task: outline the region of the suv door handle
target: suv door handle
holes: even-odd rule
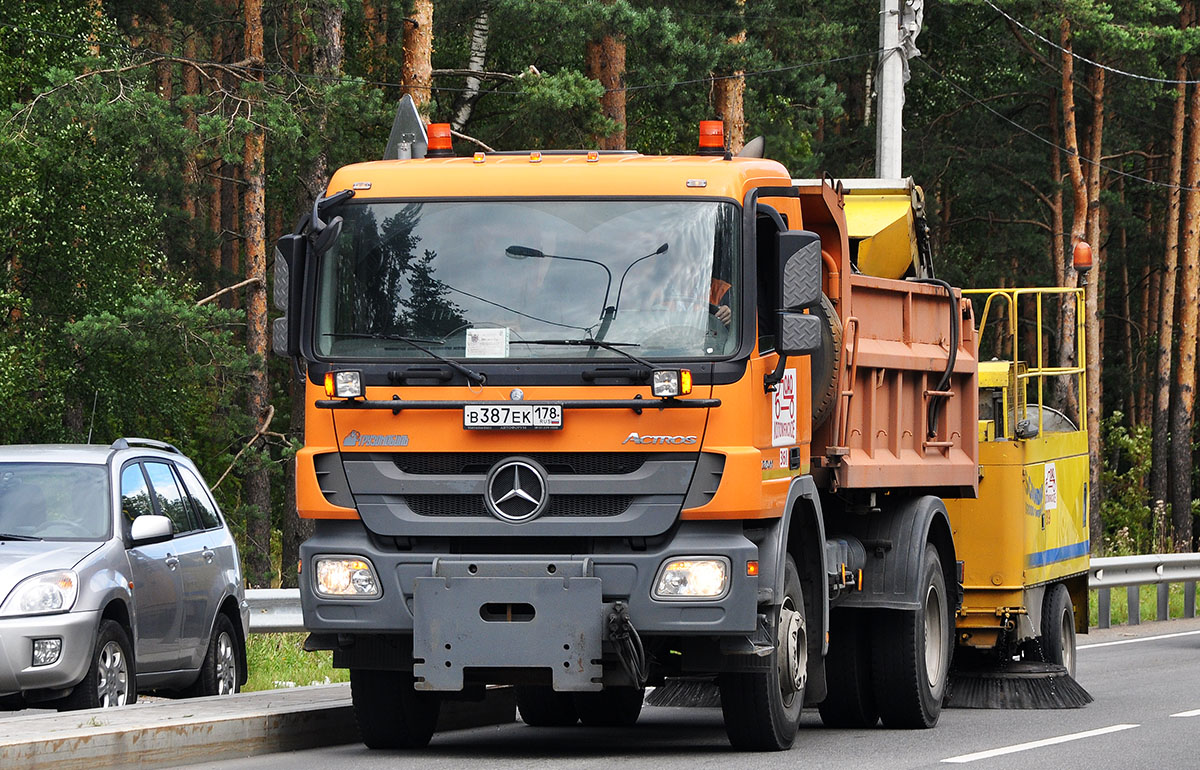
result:
[[[214,560],[215,553],[212,549],[206,548],[202,551],[202,555],[206,561],[206,562],[210,563]]]
[[[173,555],[168,555],[165,560],[166,565],[172,570],[173,570],[178,566],[179,562],[179,558]]]

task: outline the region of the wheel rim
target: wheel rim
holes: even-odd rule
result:
[[[925,604],[924,630],[925,634],[925,667],[929,687],[935,689],[939,686],[942,680],[944,655],[947,642],[942,598],[936,586],[930,585],[928,589]]]
[[[229,634],[223,631],[218,636],[216,648],[216,676],[217,694],[222,695],[232,694],[235,690],[236,683],[237,661],[233,643]]]
[[[797,694],[803,691],[806,682],[807,656],[806,633],[802,614],[796,610],[792,598],[788,597],[780,611],[778,632],[779,644],[777,652],[781,693],[785,704],[790,705]]]
[[[122,706],[127,702],[129,685],[129,671],[128,662],[124,651],[116,641],[108,641],[101,650],[98,657],[98,672],[97,691],[99,704],[103,707],[111,707]]]
[[[1061,659],[1065,668],[1073,677],[1075,668],[1074,653],[1074,625],[1072,615],[1069,609],[1064,609],[1060,621],[1060,637]]]

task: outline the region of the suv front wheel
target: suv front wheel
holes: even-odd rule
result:
[[[60,701],[58,707],[60,711],[105,707],[116,707],[134,703],[137,698],[135,664],[128,634],[120,624],[110,619],[103,619],[100,624],[88,671],[82,680],[67,697]]]

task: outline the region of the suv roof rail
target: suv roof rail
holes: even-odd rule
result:
[[[184,454],[179,449],[169,443],[146,438],[134,437],[122,437],[113,442],[110,448],[114,450],[121,450],[136,446],[146,447],[160,450],[180,455]]]

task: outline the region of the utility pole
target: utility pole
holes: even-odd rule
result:
[[[904,96],[904,59],[900,47],[900,10],[901,0],[880,0],[879,62],[877,72],[876,85],[878,102],[877,117],[876,176],[885,179],[901,179],[902,137],[902,115]]]
[[[923,0],[880,0],[879,61],[875,79],[878,102],[877,117],[876,177],[888,179],[902,179],[902,117],[904,102],[904,86],[909,78],[908,59],[921,54],[914,43],[923,21]]]

